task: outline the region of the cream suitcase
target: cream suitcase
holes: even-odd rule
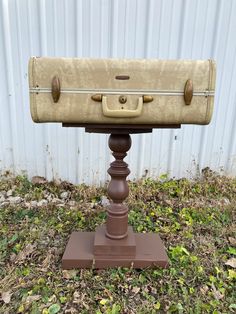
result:
[[[30,103],[32,119],[36,122],[51,122],[93,124],[140,124],[165,125],[172,124],[208,124],[211,120],[213,109],[216,70],[214,61],[210,60],[160,60],[154,59],[148,60],[136,59],[92,59],[32,57],[29,62],[29,75]]]

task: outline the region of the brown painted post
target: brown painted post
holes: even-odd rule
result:
[[[130,149],[131,145],[131,138],[129,134],[111,134],[109,138],[109,147],[113,152],[113,156],[115,157],[115,161],[112,162],[108,171],[111,177],[111,180],[108,187],[108,194],[112,201],[110,205],[107,210],[108,218],[107,216],[106,231],[106,236],[112,239],[122,239],[126,237],[128,232],[128,208],[123,202],[128,196],[129,192],[129,188],[126,179],[130,172],[128,168],[128,164],[122,160],[127,156],[126,152]]]
[[[116,160],[111,163],[108,173],[112,176],[108,188],[108,194],[112,201],[107,211],[108,212],[106,225],[97,226],[96,231],[94,232],[78,231],[72,232],[62,259],[62,269],[83,268],[89,268],[94,267],[100,269],[111,267],[127,267],[142,268],[159,266],[164,267],[168,267],[168,257],[165,251],[165,247],[157,233],[134,233],[132,226],[128,226],[128,207],[123,203],[128,196],[129,190],[126,179],[130,172],[127,163],[123,161],[127,154],[126,152],[131,148],[131,139],[129,134],[149,132],[153,129],[143,127],[142,129],[133,127],[131,128],[124,125],[118,126],[93,125],[85,127],[87,132],[106,133],[111,134],[109,138],[109,146]],[[66,126],[74,126],[72,125],[63,125]]]

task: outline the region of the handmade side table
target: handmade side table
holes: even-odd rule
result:
[[[167,267],[168,261],[164,246],[158,234],[152,233],[139,234],[133,232],[132,226],[128,226],[128,208],[124,202],[130,192],[126,180],[130,172],[124,159],[131,146],[131,139],[130,134],[137,133],[151,132],[153,128],[176,128],[183,124],[194,124],[207,125],[211,120],[213,110],[216,69],[214,60],[199,60],[111,59],[65,58],[31,57],[29,63],[30,109],[33,121],[39,123],[62,123],[64,127],[84,127],[87,132],[106,133],[110,134],[109,145],[115,159],[108,170],[111,180],[108,187],[108,195],[111,199],[111,203],[107,210],[107,218],[106,225],[98,227],[95,232],[73,232],[66,247],[62,260],[63,269],[78,268],[104,268],[116,266],[122,266],[139,268],[156,266]]]
[[[126,179],[130,172],[128,165],[124,160],[130,148],[132,143],[130,134],[144,133],[151,132],[153,127],[158,128],[166,128],[166,125],[145,125],[140,128],[140,125],[130,127],[107,125],[62,124],[65,127],[85,127],[86,132],[101,133],[110,133],[108,145],[115,159],[111,164],[108,170],[111,180],[108,186],[108,195],[112,201],[107,209],[107,216],[106,225],[98,226],[95,232],[88,232],[76,231],[71,234],[62,259],[62,269],[81,268],[105,268],[118,266],[139,268],[150,267],[168,267],[168,259],[164,245],[157,233],[134,233],[132,226],[128,226],[128,207],[124,202],[129,194],[129,188]],[[168,128],[179,128],[181,125],[168,125]]]

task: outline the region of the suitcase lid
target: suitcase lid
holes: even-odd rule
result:
[[[193,84],[193,91],[192,95],[203,96],[214,96],[215,82],[215,62],[211,60],[179,60],[137,59],[114,59],[64,58],[32,57],[29,62],[29,78],[30,92],[43,92],[47,93],[52,91],[52,82],[55,77],[59,80],[60,88],[60,93],[83,93],[87,94],[92,93],[106,94],[110,95],[115,94],[142,95],[146,94],[151,95],[184,95],[187,80],[191,80]]]

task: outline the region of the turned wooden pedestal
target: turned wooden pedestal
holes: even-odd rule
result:
[[[110,206],[107,209],[107,218],[106,225],[100,226],[93,232],[73,232],[70,237],[62,259],[62,269],[83,268],[88,268],[92,267],[99,268],[117,267],[118,266],[139,268],[150,267],[168,267],[168,258],[163,244],[158,234],[154,233],[134,233],[132,227],[128,225],[128,208],[123,201],[128,197],[129,189],[126,179],[130,172],[127,163],[123,160],[131,146],[131,138],[129,134],[136,133],[151,132],[150,126],[142,129],[136,127],[128,128],[117,128],[110,126],[106,128],[99,126],[86,126],[86,132],[110,133],[109,142],[109,146],[115,159],[111,164],[108,172],[111,178],[108,188],[108,194],[111,200]],[[66,126],[82,126],[80,125],[63,125]],[[180,126],[171,126],[175,128]]]

